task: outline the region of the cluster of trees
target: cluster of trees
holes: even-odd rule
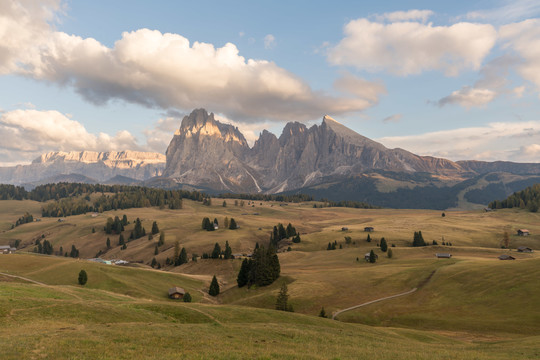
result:
[[[35,242],[34,252],[37,253],[42,254],[51,255],[54,253],[54,249],[52,245],[48,240],[44,240],[41,244],[41,239],[37,239]]]
[[[241,194],[225,193],[218,196],[221,198],[226,198],[247,200],[264,201],[289,202],[299,203],[300,202],[312,201],[314,200],[313,196],[304,194],[293,194],[287,195],[279,194],[281,195],[263,194]]]
[[[203,253],[202,258],[205,259],[234,259],[234,257],[232,254],[232,249],[229,244],[227,240],[226,242],[224,251],[221,247],[216,241],[214,248],[210,254],[208,253]]]
[[[217,218],[214,218],[213,223],[208,217],[204,217],[202,221],[202,223],[201,227],[203,230],[210,231],[214,231],[219,225]],[[227,229],[234,230],[238,228],[236,221],[232,217],[230,220],[226,217],[225,216],[224,223],[224,228]]]
[[[421,231],[417,231],[419,232],[414,232],[413,243],[413,247],[427,246],[427,243],[425,242]]]
[[[22,200],[27,198],[27,192],[23,187],[17,186],[12,185],[0,184],[0,200]]]
[[[27,212],[25,212],[25,214],[18,219],[15,224],[14,227],[24,224],[33,222],[34,219],[32,215]]]
[[[375,206],[365,202],[355,201],[330,201],[326,199],[321,199],[322,204],[314,204],[313,208],[335,207],[357,208],[364,209],[375,209],[380,208],[379,206]]]
[[[110,217],[108,218],[105,227],[104,225],[104,230],[106,234],[119,234],[124,231],[124,227],[128,225],[129,223],[126,215],[124,214],[121,220],[118,216],[115,216],[114,220]]]
[[[535,184],[519,192],[515,192],[507,198],[501,201],[499,200],[493,201],[489,203],[489,207],[493,209],[509,208],[513,208],[518,207],[522,209],[526,209],[531,212],[538,212],[540,205],[540,184]]]
[[[327,250],[336,250],[338,245],[337,241],[333,241],[335,242],[329,242],[327,248]],[[342,247],[341,243],[339,246],[340,250]]]
[[[267,249],[263,246],[259,247],[258,242],[250,259],[244,259],[242,263],[241,268],[237,277],[237,282],[239,287],[256,285],[259,286],[266,286],[271,284],[280,276],[280,263],[275,249],[271,244]]]
[[[271,245],[277,248],[279,241],[286,238],[288,239],[292,237],[292,241],[295,243],[299,243],[301,240],[299,233],[297,233],[296,229],[289,223],[286,228],[279,222],[278,225],[273,227],[273,231],[270,235],[270,241]]]
[[[168,190],[136,186],[87,184],[65,183],[40,185],[30,192],[16,189],[0,187],[0,195],[9,198],[16,194],[19,199],[29,199],[43,202],[51,200],[56,200],[42,207],[42,217],[59,217],[83,214],[87,212],[100,212],[112,210],[158,206],[162,208],[178,209],[182,208],[182,199],[186,198],[202,202],[205,198],[204,194],[198,191]],[[102,193],[92,202],[90,197],[91,193]],[[85,194],[85,197],[80,197]]]

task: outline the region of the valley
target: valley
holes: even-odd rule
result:
[[[0,276],[3,332],[1,344],[17,353],[45,355],[51,357],[88,358],[103,352],[103,357],[136,358],[169,357],[176,351],[192,357],[239,358],[299,357],[299,349],[308,349],[302,356],[309,358],[358,358],[357,351],[364,351],[375,359],[405,358],[426,359],[476,358],[489,359],[506,357],[532,359],[538,356],[539,313],[535,307],[540,297],[538,280],[540,259],[536,253],[517,253],[516,247],[527,246],[537,250],[540,239],[540,214],[518,209],[451,211],[419,210],[314,208],[319,202],[290,203],[212,198],[210,206],[183,198],[182,209],[137,208],[69,216],[62,219],[40,217],[42,202],[9,200],[0,202],[0,243],[20,242],[16,254],[0,255],[0,272],[42,282],[44,286],[4,275]],[[243,259],[201,259],[202,253],[210,253],[216,242],[223,248],[227,240],[234,254],[251,254],[256,243],[267,244],[274,225],[292,223],[301,236],[301,243],[281,242],[278,254],[281,267],[281,277],[270,286],[237,288],[236,279]],[[125,230],[126,241],[137,217],[148,233],[155,220],[166,241],[155,255],[157,235],[128,241],[124,250],[118,244],[118,235],[106,234],[104,228],[107,218],[124,215],[130,221]],[[79,259],[33,254],[36,238],[49,240],[56,252],[61,246],[67,252],[74,244],[79,251]],[[408,291],[418,287],[416,292],[342,313],[334,321],[317,317],[323,306],[328,315],[348,307]],[[221,226],[215,232],[201,229],[202,217],[216,218],[222,226],[225,218],[234,218],[240,228],[232,231]],[[294,313],[273,310],[280,287],[285,282],[288,286],[289,303],[294,307]],[[193,303],[180,303],[167,299],[167,289],[179,285],[192,295]],[[189,262],[180,266],[166,265],[166,259],[174,257],[176,242],[187,250]],[[101,251],[100,258],[128,260],[129,266],[99,264],[87,261]],[[413,232],[421,230],[428,245],[435,241],[439,244],[412,248]],[[40,220],[10,228],[25,210]],[[217,297],[208,296],[208,285],[215,274],[222,289]],[[77,284],[77,274],[81,268],[87,270],[89,281],[84,287]],[[376,264],[366,262],[363,255],[372,249],[379,256]],[[391,259],[377,245],[384,236],[392,253]],[[501,249],[504,230],[509,233],[510,249]],[[39,334],[44,327],[55,329],[50,338]],[[74,341],[79,355],[61,344]],[[498,261],[500,254],[511,254],[515,261]],[[516,229],[527,228],[531,236],[517,236]],[[451,253],[451,259],[436,259],[435,253]],[[160,263],[160,270],[149,267],[153,258]],[[336,250],[327,250],[328,243],[337,243]],[[222,346],[208,349],[212,342],[222,342]],[[374,227],[374,232],[365,232],[364,227]],[[111,249],[106,248],[107,236],[111,241]]]

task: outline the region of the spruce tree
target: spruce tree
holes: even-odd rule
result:
[[[165,234],[163,230],[162,232],[161,230],[160,235],[158,242],[158,246],[160,246],[164,245],[165,239]]]
[[[222,204],[223,207],[227,207],[227,202],[224,200]]]
[[[183,297],[183,302],[191,302],[192,300],[192,298],[189,292],[186,292]]]
[[[152,225],[152,227],[151,234],[154,235],[159,233],[159,229],[156,221],[154,221]]]
[[[229,229],[234,230],[238,228],[238,227],[235,220],[233,219],[235,218],[231,218],[229,224]]]
[[[326,314],[324,307],[322,307],[319,314],[319,317],[325,318],[327,317]]]
[[[276,302],[275,308],[276,310],[287,311],[289,310],[288,301],[289,296],[288,295],[288,290],[287,285],[284,281],[281,287],[281,288],[277,297]]]
[[[251,261],[252,260],[244,259],[237,277],[237,281],[238,287],[242,287],[248,284],[251,267]]]
[[[151,262],[151,267],[154,268],[156,266],[157,262],[156,258],[154,257]]]
[[[220,293],[220,289],[216,276],[214,275],[211,282],[208,293],[212,296],[216,296]]]
[[[78,283],[81,285],[85,285],[87,282],[88,278],[87,274],[85,270],[81,270],[79,273],[78,278]]]
[[[179,265],[180,265],[184,264],[188,262],[187,252],[185,248],[183,247],[180,253],[179,258],[179,262],[178,260]]]
[[[375,263],[377,259],[376,255],[372,249],[370,252],[369,258],[369,262],[371,263]]]
[[[111,248],[111,244],[110,239],[108,236],[106,242],[107,249],[110,249]]]
[[[388,258],[392,258],[393,256],[393,252],[391,248],[389,250],[388,248],[387,256]]]
[[[158,255],[159,251],[158,245],[156,244],[154,252],[154,255]]]
[[[119,237],[118,245],[122,246],[123,244],[124,246],[125,242],[123,234],[120,234]]]
[[[230,246],[229,245],[228,241],[226,241],[224,255],[224,259],[231,259],[232,257],[232,250]]]
[[[371,242],[371,238],[369,233],[367,236],[367,237],[366,241],[369,242]]]
[[[382,252],[386,252],[388,248],[387,242],[386,241],[384,237],[382,239],[381,237],[380,248]]]
[[[213,250],[211,254],[211,258],[214,259],[218,259],[221,254],[221,248],[219,244],[219,243],[216,242]]]

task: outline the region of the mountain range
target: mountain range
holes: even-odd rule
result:
[[[505,197],[513,192],[540,181],[540,164],[533,163],[525,164],[509,162],[457,161],[417,155],[402,149],[390,149],[350,129],[328,116],[324,116],[320,125],[307,126],[298,122],[287,123],[279,137],[264,130],[251,148],[238,127],[222,123],[204,109],[196,109],[182,120],[180,128],[175,132],[165,154],[135,152],[131,151],[99,153],[93,152],[55,152],[42,155],[31,164],[0,169],[0,182],[22,184],[41,182],[78,175],[88,177],[90,181],[116,183],[141,183],[149,186],[176,187],[188,186],[216,193],[305,193],[335,201],[344,200],[366,201],[376,205],[401,208],[434,208],[438,209],[482,207],[492,200]]]

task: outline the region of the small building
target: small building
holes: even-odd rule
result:
[[[439,258],[451,258],[452,256],[451,254],[447,253],[436,253],[436,257]]]
[[[366,232],[372,232],[374,231],[374,227],[365,227],[364,230]]]
[[[517,231],[517,235],[520,236],[529,236],[530,234],[529,230],[525,229],[518,229]]]
[[[219,227],[217,223],[213,223],[213,226],[214,230],[218,230],[219,228]]]
[[[14,248],[8,245],[3,245],[1,246],[0,247],[0,254],[10,254],[15,252],[16,250],[16,248]]]
[[[349,230],[348,227],[343,227],[342,226],[341,231],[348,231]]]
[[[513,256],[504,254],[498,257],[499,260],[515,260],[515,258]]]
[[[533,252],[533,249],[528,247],[522,246],[518,247],[517,250],[518,252],[531,253]]]
[[[370,261],[370,253],[368,253],[370,252],[366,253],[364,258],[365,258],[366,261]],[[376,254],[375,253],[375,258],[378,259],[378,255]]]
[[[184,289],[179,287],[173,287],[169,289],[169,298],[174,299],[182,299],[185,293]]]

